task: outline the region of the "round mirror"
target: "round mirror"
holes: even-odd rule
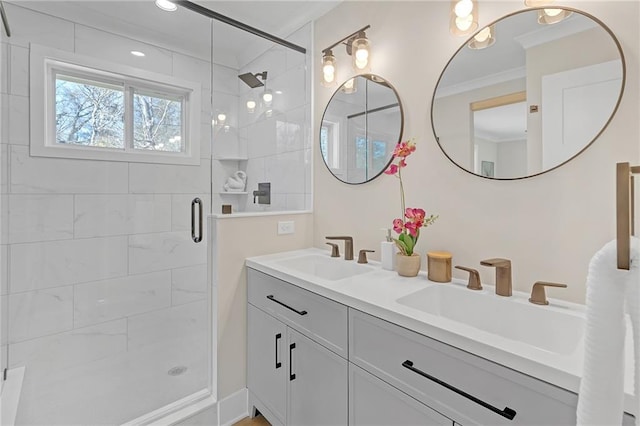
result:
[[[333,95],[324,111],[320,133],[320,150],[326,166],[335,177],[348,184],[358,184],[370,181],[381,174],[389,165],[396,145],[402,137],[403,123],[403,111],[397,92],[384,78],[371,74],[363,74],[346,81]]]
[[[433,96],[431,115],[434,134],[445,155],[460,168],[479,176],[498,179],[518,179],[537,175],[556,168],[572,159],[589,146],[607,126],[617,109],[623,90],[625,79],[624,57],[620,45],[610,30],[596,18],[574,9],[554,8],[550,9],[529,9],[509,15],[480,30],[459,49],[442,72]]]

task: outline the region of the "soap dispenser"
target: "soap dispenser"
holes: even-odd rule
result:
[[[381,265],[383,269],[393,271],[391,270],[395,270],[396,262],[396,254],[398,250],[396,245],[391,236],[391,229],[382,228],[383,231],[386,231],[386,241],[381,242],[381,247],[380,251],[381,255]]]

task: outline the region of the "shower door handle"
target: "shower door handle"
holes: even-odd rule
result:
[[[192,200],[191,207],[191,232],[192,240],[196,243],[202,242],[203,226],[203,208],[202,201],[199,197]],[[196,230],[195,232],[196,222],[195,215],[196,203],[198,206],[198,234],[196,237]]]

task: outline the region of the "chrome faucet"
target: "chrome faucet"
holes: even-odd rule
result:
[[[345,242],[345,247],[344,245],[345,252],[344,259],[347,260],[353,260],[353,238],[349,236],[327,236],[326,239],[331,240],[344,240]]]
[[[495,290],[497,295],[504,296],[512,296],[512,282],[511,261],[503,258],[492,258],[480,262],[481,265],[485,266],[496,267],[496,273]]]

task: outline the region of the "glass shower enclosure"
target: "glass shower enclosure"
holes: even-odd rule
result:
[[[16,425],[69,425],[145,423],[187,403],[210,396],[214,388],[212,368],[214,297],[208,276],[206,219],[211,207],[211,138],[212,20],[182,8],[170,14],[159,10],[152,2],[4,2],[13,34],[2,38],[2,103],[1,186],[2,356],[3,368],[25,368]],[[47,78],[55,78],[55,93],[39,93],[40,82],[34,80],[34,68],[40,65],[35,50],[44,51],[53,65]],[[50,135],[44,143],[64,153],[53,156],[33,154],[40,133]],[[200,89],[181,98],[169,86],[176,80]],[[180,164],[175,158],[185,153],[186,138],[190,138],[191,164]],[[44,117],[33,108],[43,96],[50,101]],[[42,128],[49,119],[51,133]],[[188,120],[199,115],[197,124]]]

